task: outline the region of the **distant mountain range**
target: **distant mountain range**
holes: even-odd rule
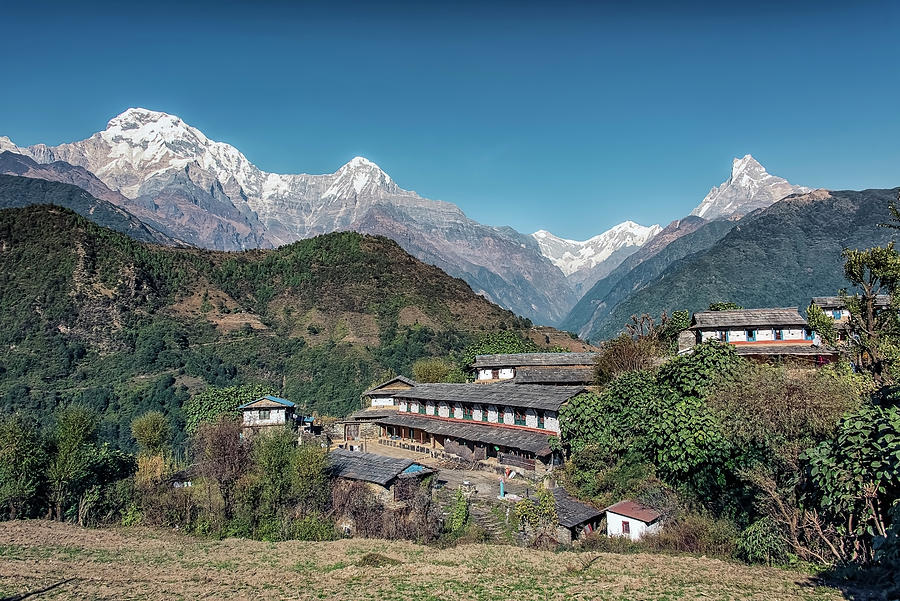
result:
[[[467,281],[476,293],[538,323],[558,324],[587,336],[609,331],[605,319],[617,319],[614,308],[626,311],[632,295],[668,268],[670,263],[710,247],[730,230],[736,219],[772,205],[785,196],[811,191],[770,174],[750,155],[733,161],[731,176],[709,193],[689,216],[662,228],[627,221],[585,241],[566,240],[543,229],[528,236],[508,227],[487,226],[470,219],[453,203],[426,199],[400,187],[388,174],[366,158],[356,157],[331,174],[278,174],[261,171],[233,146],[210,139],[174,115],[134,107],[111,119],[105,129],[82,141],[50,146],[39,144],[21,148],[5,137],[0,137],[0,172],[75,185],[144,224],[148,233],[134,234],[142,239],[219,250],[272,248],[327,232],[350,230],[390,237],[416,257]],[[76,204],[65,205],[85,214]]]

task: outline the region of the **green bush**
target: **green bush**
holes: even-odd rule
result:
[[[672,551],[723,557],[733,557],[739,533],[732,523],[723,519],[716,519],[696,514],[687,514],[664,524],[661,532],[643,535],[642,542],[648,549],[656,551]]]
[[[780,527],[775,521],[768,517],[764,517],[747,527],[741,534],[737,542],[736,548],[738,557],[752,563],[763,563],[770,564],[783,562],[788,556],[787,545]]]

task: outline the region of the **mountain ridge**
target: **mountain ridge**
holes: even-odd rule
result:
[[[53,146],[18,147],[7,138],[0,138],[0,149],[25,154],[40,163],[63,161],[87,169],[109,187],[145,209],[144,219],[169,225],[166,233],[199,247],[226,250],[273,247],[323,233],[350,230],[386,235],[410,248],[421,257],[443,257],[442,266],[453,275],[468,279],[478,290],[516,312],[542,323],[557,323],[575,302],[575,292],[559,269],[540,253],[539,247],[523,235],[474,222],[452,203],[425,199],[414,192],[401,189],[379,166],[361,157],[353,158],[331,175],[263,173],[233,146],[211,140],[176,116],[144,109],[129,109],[109,121],[107,129],[84,140]]]

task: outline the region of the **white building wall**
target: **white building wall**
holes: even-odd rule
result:
[[[427,400],[426,405],[426,414],[429,415],[435,415],[435,406],[433,402]]]
[[[536,411],[532,409],[527,409],[525,414],[526,420],[526,427],[534,428],[538,428],[538,417]]]
[[[451,416],[450,412],[450,408],[448,404],[444,402],[440,402],[438,406],[439,414],[438,412],[439,417],[443,417],[447,418]]]
[[[394,406],[394,397],[391,395],[376,395],[372,394],[374,395],[370,395],[371,402],[371,406],[375,407]]]
[[[558,434],[560,430],[559,422],[557,414],[554,412],[547,411],[545,414],[545,429],[552,431]]]
[[[476,379],[480,381],[491,380],[493,379],[493,369],[478,369]],[[498,370],[498,379],[512,379],[515,375],[515,368],[502,368]]]
[[[409,407],[409,412],[416,413],[418,413],[419,407],[419,402],[417,401],[411,401]]]
[[[398,410],[402,412],[407,412],[408,410],[408,404],[406,400],[404,400],[400,399],[398,406]]]
[[[255,409],[243,411],[243,426],[264,426],[285,424],[286,420],[286,414],[285,409],[279,409],[273,408],[269,410],[269,419],[260,419],[260,411],[266,411],[266,409]]]
[[[651,525],[636,519],[627,517],[622,515],[607,511],[606,514],[608,536],[629,536],[631,540],[636,541],[640,539],[644,534],[658,532],[662,524],[658,521]],[[622,524],[627,521],[631,529],[629,535],[624,535]]]
[[[514,414],[513,409],[504,406],[502,423],[509,425],[514,425]]]
[[[482,421],[484,410],[482,406],[476,403],[473,408],[473,421]]]
[[[498,423],[499,419],[500,419],[497,406],[492,405],[488,405],[487,412],[488,410],[488,421],[492,423]]]

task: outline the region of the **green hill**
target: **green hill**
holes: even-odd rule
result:
[[[79,187],[74,185],[41,179],[0,174],[0,209],[17,208],[41,204],[50,204],[67,208],[83,216],[100,225],[128,235],[133,238],[145,242],[170,245],[185,246],[184,244],[146,225],[134,215],[110,202],[95,197]],[[19,156],[5,151],[0,157],[0,168],[9,167],[10,157]]]
[[[679,309],[700,310],[715,301],[730,300],[746,307],[806,306],[813,296],[834,294],[847,285],[843,275],[841,252],[845,248],[864,248],[885,244],[895,237],[896,232],[876,225],[888,219],[887,203],[897,198],[899,188],[884,190],[817,192],[787,198],[762,211],[755,212],[741,220],[723,237],[710,247],[678,259],[648,281],[636,277],[634,282],[623,280],[616,285],[621,288],[635,287],[601,318],[595,321],[586,336],[592,339],[613,337],[634,314],[648,313],[654,315]],[[690,235],[673,243],[690,244]],[[706,228],[702,228],[691,235],[701,235]]]
[[[75,400],[94,406],[103,416],[103,437],[130,448],[128,425],[133,416],[150,409],[163,409],[179,424],[181,403],[194,391],[206,386],[259,382],[313,410],[334,416],[358,409],[360,391],[387,370],[408,373],[412,362],[422,356],[441,355],[465,345],[472,333],[531,325],[473,293],[466,283],[417,260],[387,238],[339,232],[302,241],[274,250],[231,253],[146,245],[95,224],[64,208],[45,206],[0,210],[0,410],[22,409],[45,416],[59,404]]]

